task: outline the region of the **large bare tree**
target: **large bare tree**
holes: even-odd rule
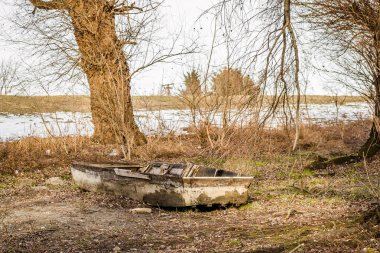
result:
[[[344,163],[357,161],[365,157],[372,157],[380,151],[380,138],[379,134],[380,128],[380,41],[380,2],[376,0],[338,0],[334,1],[322,0],[306,0],[301,3],[304,8],[303,17],[310,21],[312,30],[318,31],[320,40],[323,44],[321,47],[327,52],[339,68],[331,72],[345,83],[353,87],[361,92],[369,98],[374,107],[374,114],[372,128],[368,139],[358,152],[349,156],[341,157],[316,165],[320,167],[333,163]]]
[[[135,122],[133,115],[133,108],[131,98],[131,78],[135,72],[131,70],[129,53],[135,49],[128,50],[124,48],[138,43],[136,34],[143,30],[145,23],[136,22],[135,16],[142,15],[157,8],[158,4],[150,1],[139,1],[141,6],[122,0],[97,0],[93,1],[87,0],[29,0],[34,7],[33,13],[45,12],[53,13],[41,19],[37,17],[33,26],[37,32],[43,33],[44,45],[46,53],[50,53],[55,50],[63,52],[66,62],[72,61],[75,68],[79,66],[84,73],[88,81],[91,97],[91,110],[95,129],[94,138],[104,143],[141,144],[146,142],[145,136],[140,131]],[[164,58],[168,55],[160,55],[155,60],[144,62],[147,67]],[[117,27],[123,18],[123,37]],[[45,29],[57,25],[60,29],[49,31]],[[43,21],[45,26],[41,29],[41,25],[34,24]],[[70,54],[70,50],[75,52],[77,59]],[[32,26],[19,25],[26,30]],[[133,30],[128,28],[136,24]],[[67,71],[61,75],[67,75],[70,71]]]
[[[91,108],[93,120],[95,127],[94,137],[98,140],[104,143],[111,143],[128,141],[137,145],[145,143],[145,137],[139,130],[134,120],[133,113],[133,108],[131,98],[131,88],[130,84],[131,80],[130,70],[127,59],[123,49],[126,43],[134,43],[119,39],[116,32],[116,24],[115,22],[117,15],[130,15],[130,11],[144,11],[133,4],[129,4],[125,1],[89,0],[53,0],[49,1],[37,0],[31,0],[31,2],[36,9],[47,11],[60,11],[61,14],[68,15],[73,29],[75,38],[80,54],[79,65],[86,75],[90,87],[91,97]]]
[[[145,143],[145,137],[139,130],[134,120],[133,113],[133,108],[131,98],[131,88],[130,84],[131,80],[130,69],[127,58],[123,50],[126,43],[135,43],[117,38],[116,25],[115,21],[118,15],[130,15],[130,11],[144,11],[133,4],[129,4],[125,1],[89,0],[53,0],[49,1],[37,0],[30,0],[35,8],[34,12],[39,9],[45,11],[59,11],[59,14],[68,15],[79,51],[80,57],[78,64],[85,74],[88,80],[91,96],[91,108],[93,120],[95,127],[94,137],[103,143],[128,142],[139,145]]]

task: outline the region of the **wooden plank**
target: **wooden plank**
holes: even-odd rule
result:
[[[114,169],[116,175],[125,177],[138,178],[143,179],[150,180],[150,177],[148,175],[140,174],[142,173],[133,172],[130,170],[123,169],[117,168]]]

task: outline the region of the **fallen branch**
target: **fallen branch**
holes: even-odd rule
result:
[[[313,162],[307,166],[306,165],[305,169],[314,170],[320,170],[325,169],[334,165],[345,165],[358,162],[364,158],[362,157],[357,154],[351,154],[349,155],[343,156],[330,159],[319,157]]]

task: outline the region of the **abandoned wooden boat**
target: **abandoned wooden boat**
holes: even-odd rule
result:
[[[141,166],[137,164],[113,163],[114,164],[98,163],[89,163],[77,162],[72,164],[71,170],[73,178],[76,184],[83,189],[91,191],[110,192],[123,195],[129,198],[147,203],[153,205],[163,207],[177,207],[223,205],[233,204],[234,205],[240,205],[248,202],[248,189],[253,179],[252,177],[240,176],[235,173],[229,171],[216,169],[192,164],[157,163],[152,163],[146,166]]]

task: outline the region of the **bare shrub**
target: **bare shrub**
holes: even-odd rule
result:
[[[18,92],[14,92],[19,88],[21,88],[21,83],[19,79],[18,72],[18,68],[16,63],[11,61],[5,62],[7,61],[2,61],[0,64],[0,95],[8,95],[13,93],[17,93]]]
[[[215,162],[241,158],[251,160],[255,160],[265,157],[273,159],[277,156],[287,159],[291,148],[292,139],[288,134],[286,129],[263,129],[255,125],[236,128],[224,133],[224,141],[222,146],[218,141],[223,130],[209,127],[209,136],[215,146],[203,145],[197,133],[177,136],[157,137],[147,137],[147,144],[137,148],[130,158],[143,163],[151,160],[193,162],[218,166]],[[115,156],[110,156],[111,151],[120,147],[116,145],[103,145],[93,142],[89,137],[63,137],[35,138],[31,137],[17,141],[0,143],[0,174],[6,174],[20,172],[33,172],[46,169],[56,174],[68,173],[67,168],[73,160],[96,161],[102,162],[119,160],[124,157],[120,152]],[[351,152],[362,145],[364,136],[368,134],[371,124],[369,120],[345,124],[344,141],[340,136],[341,128],[334,124],[324,126],[318,125],[303,125],[302,130],[304,137],[300,139],[300,144],[305,151],[322,155],[337,155]]]

